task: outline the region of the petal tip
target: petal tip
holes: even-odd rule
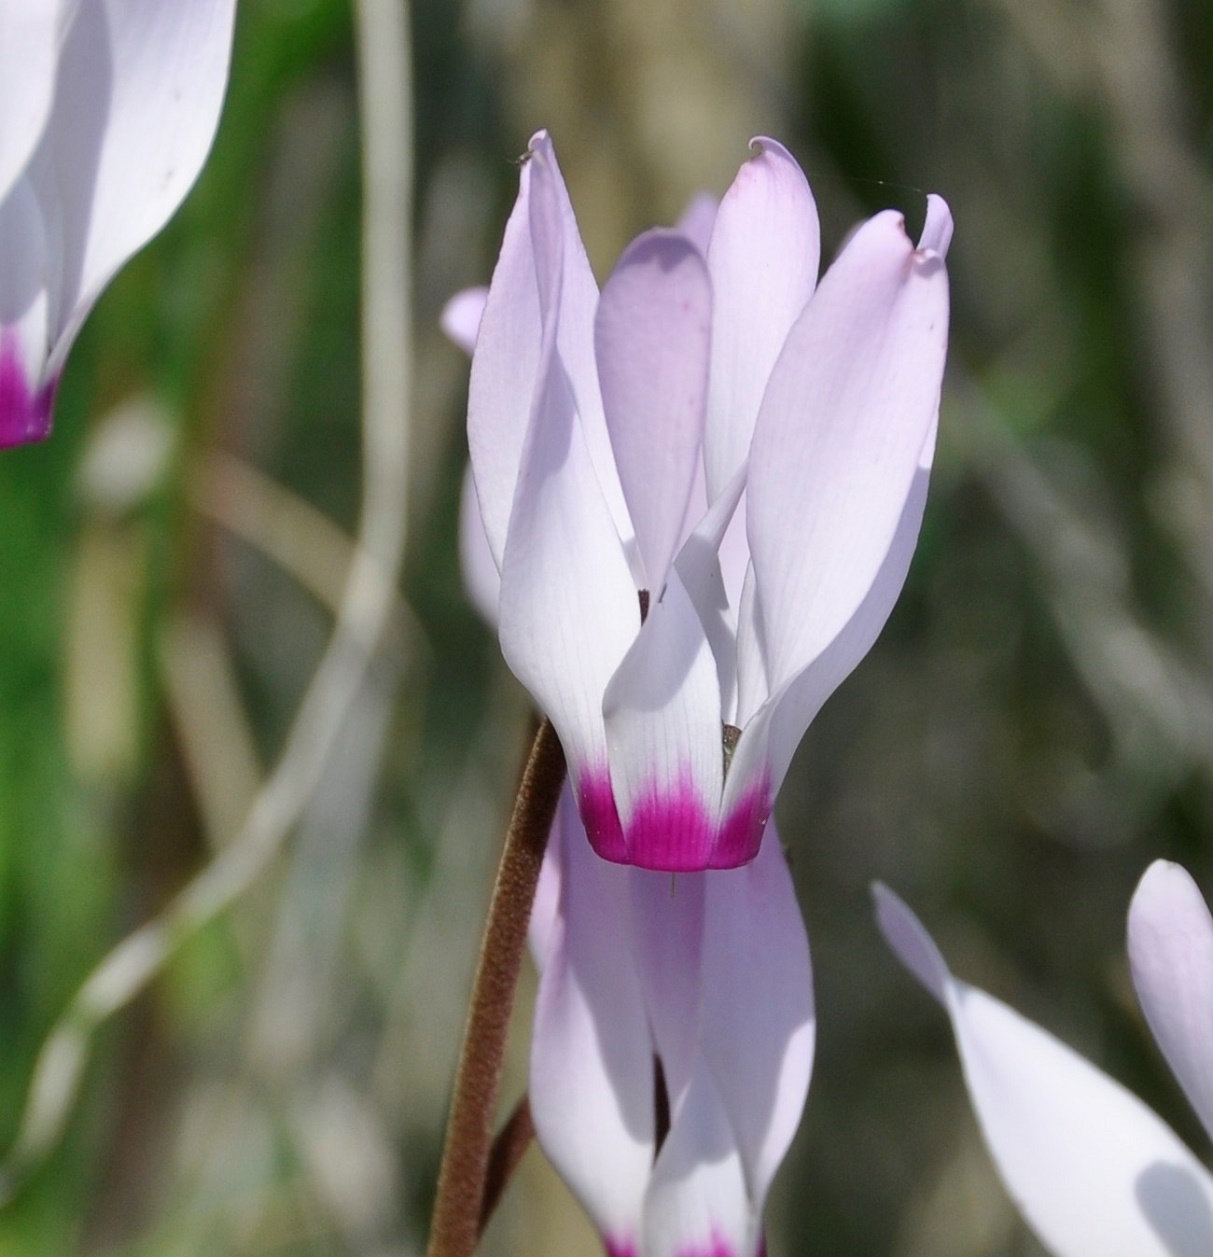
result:
[[[927,213],[918,247],[919,253],[932,253],[942,260],[946,257],[952,238],[954,226],[950,209],[946,201],[941,196],[932,193],[927,196]]]
[[[874,882],[871,886],[878,926],[887,943],[901,962],[922,985],[942,1004],[947,1004],[946,988],[951,975],[939,950],[917,917],[897,895],[880,882]]]

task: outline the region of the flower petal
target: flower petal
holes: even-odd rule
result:
[[[772,373],[755,429],[747,491],[747,528],[767,642],[766,656],[772,688],[777,689],[823,653],[864,602],[896,537],[938,409],[948,321],[947,276],[939,255],[912,248],[898,214],[886,211],[861,226],[827,274],[792,331]]]
[[[688,238],[702,254],[706,257],[719,205],[718,199],[709,192],[701,191],[693,196],[686,206],[676,225],[677,230]]]
[[[563,235],[558,189],[559,174],[542,148],[535,148],[530,163],[529,213],[540,307],[544,309],[541,350],[533,412],[519,466],[503,556],[499,617],[501,646],[508,664],[553,722],[560,737],[580,797],[586,775],[605,776],[607,756],[601,704],[606,687],[639,629],[639,604],[630,571],[589,454],[556,340],[561,314]],[[491,332],[492,290],[476,350]],[[475,466],[482,507],[486,505],[480,474],[484,460]],[[486,432],[482,453],[493,446]],[[486,532],[494,541],[485,510]]]
[[[465,474],[461,490],[459,522],[459,553],[463,582],[471,603],[490,627],[496,628],[500,595],[500,576],[489,547],[470,467]]]
[[[616,1252],[634,1251],[655,1148],[653,1046],[626,928],[628,871],[600,860],[590,849],[567,789],[558,810],[549,849],[559,864],[559,908],[547,934],[547,957],[540,981],[531,1054],[530,1104],[540,1145]]]
[[[768,1188],[798,1126],[808,1092],[815,1048],[815,1014],[811,966],[807,935],[777,831],[770,826],[756,859],[744,868],[707,874],[703,954],[702,1051],[714,1078],[741,1153],[747,1183],[755,1210],[760,1214]]]
[[[705,448],[710,502],[721,491],[745,460],[768,378],[792,327],[814,291],[820,259],[819,227],[816,207],[807,182],[795,159],[776,141],[759,138],[752,142],[753,155],[744,163],[719,207],[707,255],[714,296],[710,386]]]
[[[441,312],[439,321],[442,331],[456,345],[470,355],[474,352],[480,324],[488,297],[488,287],[478,286],[460,291],[449,299]]]
[[[1208,1132],[1213,1136],[1213,918],[1191,875],[1178,865],[1158,859],[1145,872],[1131,901],[1128,918],[1128,951],[1138,999],[1155,1038],[1174,1073]]]
[[[6,196],[36,147],[49,114],[55,85],[57,44],[61,5],[60,0],[22,0],[18,3],[7,3],[0,10],[0,82],[3,86],[3,107],[0,111],[0,202]]]
[[[615,859],[621,837],[625,861],[649,869],[685,871],[710,867],[715,842],[723,776],[721,697],[716,663],[700,618],[676,570],[671,571],[662,596],[651,604],[646,622],[605,690],[603,709],[609,753],[609,782],[600,783],[591,799],[581,798],[588,831],[599,853]],[[609,784],[609,799],[601,790]]]
[[[658,229],[642,234],[625,250],[604,287],[595,320],[595,342],[602,399],[616,464],[646,575],[646,585],[657,598],[679,542],[700,454],[707,386],[712,299],[706,264],[693,244],[677,231]]]
[[[21,176],[0,203],[0,449],[42,439],[49,434],[56,379],[44,378],[48,345],[48,303],[45,285],[49,262],[43,213],[27,177]]]
[[[236,0],[80,0],[62,47],[53,108],[41,144],[28,169],[45,212],[56,215],[61,232],[62,264],[52,296],[52,372],[57,371],[78,328],[97,297],[122,264],[164,226],[196,180],[213,141],[227,84]]]
[[[1008,1189],[1033,1231],[1056,1257],[1199,1257],[1213,1250],[1213,1178],[1167,1126],[1138,1099],[1061,1042],[996,999],[953,978],[925,930],[905,905],[884,887],[875,886],[878,921],[888,943],[907,967],[946,1007],[952,1023],[969,1093],[987,1144]]]

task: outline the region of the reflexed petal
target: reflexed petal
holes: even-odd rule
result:
[[[758,597],[743,602],[743,613],[738,631],[740,714],[744,731],[735,752],[726,787],[725,809],[760,779],[765,779],[772,793],[777,792],[804,733],[827,699],[865,656],[880,633],[902,589],[917,542],[925,505],[935,441],[935,427],[933,423],[891,544],[861,604],[825,650],[769,698],[760,698],[769,684],[762,651],[763,625],[753,617],[763,612]]]
[[[766,657],[773,689],[779,688],[828,648],[864,602],[894,542],[938,409],[948,318],[947,278],[942,261],[934,252],[916,251],[905,236],[900,216],[887,211],[862,225],[829,271],[790,334],[772,374],[759,414],[750,455],[747,528],[767,642]]]
[[[540,982],[531,1055],[530,1101],[537,1134],[544,1151],[616,1251],[625,1252],[638,1241],[643,1201],[655,1152],[653,1048],[626,927],[628,870],[602,862],[590,849],[567,791],[558,812],[551,840],[561,866],[559,909],[548,933],[548,956]]]
[[[500,596],[500,576],[488,544],[470,467],[465,474],[461,491],[459,525],[459,555],[464,586],[472,604],[489,626],[496,629]]]
[[[440,315],[440,326],[445,335],[456,345],[470,355],[474,350],[488,295],[488,288],[481,286],[462,290],[448,300]]]
[[[646,622],[607,687],[602,704],[610,753],[610,787],[628,861],[643,868],[682,871],[709,868],[715,840],[723,778],[721,698],[716,663],[697,613],[676,571],[671,572],[662,598],[652,604]],[[591,837],[601,854],[613,855],[615,841],[602,842],[598,828],[611,820],[583,810]]]
[[[760,139],[753,141],[754,154],[743,165],[720,205],[707,254],[714,296],[709,406],[705,446],[710,501],[716,496],[744,462],[768,378],[793,325],[812,295],[818,274],[820,251],[817,210],[807,182],[794,158],[775,140]]]
[[[60,0],[20,0],[0,6],[0,83],[3,93],[3,107],[0,111],[0,202],[5,197],[36,147],[49,114],[55,82]]]
[[[761,1239],[760,1222],[747,1188],[741,1157],[723,1104],[707,1065],[701,1059],[682,1104],[673,1112],[670,1131],[655,1164],[645,1210],[644,1257],[756,1257]]]
[[[915,976],[945,1005],[951,1019],[968,1089],[989,1149],[1013,1199],[1040,1240],[1057,1257],[1204,1257],[1213,1250],[1213,1178],[1151,1109],[1072,1050],[998,1000],[953,978],[923,927],[899,899],[882,886],[874,887],[879,923],[886,940]]]
[[[657,598],[679,541],[699,458],[706,396],[711,323],[712,295],[704,260],[687,238],[674,231],[656,230],[643,234],[626,249],[604,287],[596,316],[595,342],[602,399],[616,464],[651,592]]]
[[[784,1156],[799,1123],[809,1087],[815,1046],[815,1018],[812,976],[807,935],[777,831],[769,827],[757,858],[744,868],[707,874],[703,955],[702,1051],[714,1078],[740,1150],[755,1210],[760,1214],[772,1178]]]
[[[45,210],[60,215],[62,267],[53,297],[51,372],[58,370],[72,338],[101,291],[124,262],[164,226],[195,181],[212,144],[227,83],[236,0],[81,0],[62,48],[54,103],[43,142],[28,169]]]
[[[1146,871],[1132,899],[1128,919],[1128,951],[1139,1001],[1158,1044],[1207,1131],[1213,1136],[1213,921],[1202,895],[1189,874],[1177,864],[1158,860]]]
[[[562,228],[555,189],[558,173],[539,150],[531,157],[531,225],[540,303],[547,306],[533,415],[522,454],[503,557],[499,617],[501,646],[508,664],[556,726],[579,797],[587,773],[605,774],[607,762],[601,703],[606,687],[639,629],[639,605],[630,572],[589,455],[555,339],[560,316]],[[489,332],[492,291],[481,330],[481,343]],[[476,464],[482,508],[486,503]]]

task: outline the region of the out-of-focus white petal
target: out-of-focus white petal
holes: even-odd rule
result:
[[[1213,1136],[1213,920],[1203,897],[1190,875],[1177,864],[1161,860],[1153,862],[1142,878],[1133,897],[1128,914],[1128,952],[1139,1001],[1158,1044],[1207,1131]]]
[[[718,199],[709,192],[701,191],[693,196],[685,208],[676,225],[678,231],[689,238],[699,251],[706,257],[719,205]]]
[[[500,642],[508,664],[553,722],[562,744],[579,797],[586,774],[605,775],[607,758],[601,703],[606,687],[639,629],[639,605],[631,574],[587,448],[556,340],[561,314],[563,231],[557,185],[560,175],[538,146],[531,156],[529,212],[540,309],[544,309],[538,379],[533,411],[520,461],[501,565]],[[490,332],[494,296],[491,290],[476,354]],[[482,508],[487,506],[480,475],[483,462],[474,464]]]
[[[20,177],[0,204],[0,449],[44,438],[49,432],[56,379],[44,379],[49,335],[49,313],[45,279],[50,264],[43,212],[26,176]]]
[[[757,1257],[761,1241],[761,1222],[748,1190],[743,1164],[725,1108],[706,1063],[700,1058],[688,1091],[672,1116],[670,1131],[655,1164],[645,1209],[643,1257]]]
[[[591,851],[567,790],[559,809],[550,844],[556,848],[561,869],[558,912],[547,930],[546,957],[539,988],[531,1055],[530,1104],[538,1137],[543,1149],[616,1252],[635,1252],[654,1153],[655,1135],[653,1047],[627,929],[629,870],[603,862]]]
[[[52,290],[52,351],[48,370],[56,373],[87,311],[122,264],[164,226],[197,178],[214,138],[227,83],[236,0],[78,0],[74,19],[62,45],[54,101],[41,144],[28,168],[41,203],[58,225],[61,267]]]
[[[459,522],[459,553],[464,586],[473,605],[490,627],[496,628],[500,595],[500,577],[489,546],[470,468],[465,473],[461,490]]]
[[[628,861],[646,869],[689,871],[709,867],[716,835],[723,776],[721,697],[716,664],[698,615],[676,570],[671,571],[662,597],[651,604],[647,620],[606,689],[603,707],[609,753],[611,789]],[[600,843],[594,816],[587,816],[587,827],[600,853],[610,854],[616,843]]]
[[[847,625],[868,595],[895,540],[938,409],[948,322],[947,279],[942,260],[934,252],[913,249],[898,214],[886,211],[861,226],[827,274],[788,337],[764,396],[750,453],[747,528],[767,642],[766,657],[773,689],[778,689],[820,655]]]
[[[658,229],[641,235],[625,250],[604,287],[596,315],[595,342],[601,395],[615,460],[646,575],[646,585],[657,598],[679,542],[699,458],[707,387],[712,297],[706,266],[696,247],[678,232]]]
[[[760,138],[752,142],[753,151],[720,203],[707,252],[714,297],[710,384],[705,447],[709,501],[719,494],[745,460],[768,378],[792,327],[814,291],[821,256],[817,210],[807,182],[795,159],[776,141]]]
[[[760,1216],[768,1188],[798,1126],[808,1092],[815,1048],[815,1012],[808,938],[777,832],[770,826],[755,861],[741,869],[707,873],[702,971],[702,1051],[714,1078],[739,1147],[754,1208]]]
[[[1213,1178],[1163,1121],[1129,1092],[1052,1036],[994,998],[953,978],[925,930],[905,905],[883,886],[874,887],[879,925],[890,946],[922,984],[943,1003],[951,1019],[969,1093],[993,1159],[1027,1223],[1055,1257],[1204,1257],[1213,1250]]]
[[[460,291],[449,299],[441,312],[439,321],[442,331],[456,345],[470,355],[474,352],[480,324],[488,297],[488,287],[478,286]]]
[[[0,7],[0,181],[0,203],[4,199],[36,148],[50,111],[56,76],[56,58],[61,5],[60,0],[11,0]]]

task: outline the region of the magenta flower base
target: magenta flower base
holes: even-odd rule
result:
[[[57,378],[35,392],[31,392],[21,360],[16,335],[7,327],[0,335],[0,449],[45,439],[49,435]]]

